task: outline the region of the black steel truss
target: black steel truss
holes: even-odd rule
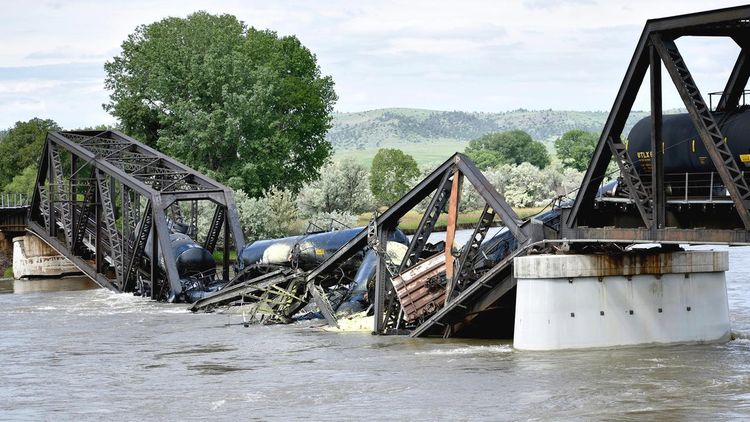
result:
[[[56,249],[102,286],[118,291],[137,291],[146,285],[155,299],[179,300],[182,288],[171,245],[168,218],[180,222],[184,219],[180,204],[186,204],[185,211],[191,213],[190,224],[194,229],[197,224],[197,201],[210,201],[215,207],[215,218],[205,241],[215,248],[221,232],[224,231],[224,276],[229,278],[229,248],[241,249],[244,245],[244,237],[240,225],[233,194],[228,188],[169,157],[117,131],[80,131],[76,132],[49,132],[41,158],[30,209],[29,229]],[[150,236],[151,250],[145,250]]]
[[[526,227],[522,227],[522,222],[513,210],[470,160],[462,154],[457,153],[441,165],[390,208],[381,214],[376,216],[366,228],[315,269],[308,273],[306,280],[321,283],[329,279],[325,277],[344,262],[369,245],[384,251],[390,233],[397,228],[399,219],[421,202],[432,195],[430,202],[408,247],[404,260],[398,265],[393,265],[395,271],[400,272],[418,263],[427,240],[440,214],[444,212],[453,188],[455,177],[464,177],[486,202],[485,210],[477,227],[470,249],[462,259],[460,268],[468,269],[480,246],[493,219],[497,215],[516,240],[517,247],[521,248],[533,240]],[[371,298],[374,305],[375,321],[374,332],[379,333],[388,333],[399,329],[401,320],[398,301],[396,300],[390,278],[392,269],[388,265],[385,253],[378,253],[378,264],[376,268],[375,297]],[[464,277],[468,279],[474,276],[469,270],[460,270],[455,277],[455,282],[464,287]],[[457,305],[451,302],[451,306]]]
[[[618,165],[632,202],[638,210],[644,227],[653,231],[665,229],[665,199],[661,126],[662,114],[660,69],[663,63],[687,109],[718,173],[731,198],[744,229],[750,231],[750,190],[726,142],[674,41],[682,36],[702,36],[729,37],[739,45],[741,50],[717,107],[718,111],[735,110],[739,105],[741,96],[750,76],[750,61],[748,57],[750,34],[750,5],[730,8],[647,21],[642,33],[572,208],[564,224],[567,229],[588,225],[595,212],[595,195],[605,176],[607,166],[613,157]],[[652,172],[649,184],[645,184],[634,170],[626,149],[620,141],[625,122],[649,68],[652,123]]]

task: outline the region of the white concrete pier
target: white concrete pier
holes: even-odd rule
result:
[[[547,350],[607,347],[656,343],[717,342],[730,340],[730,328],[725,276],[724,272],[728,269],[728,252],[700,251],[661,253],[650,253],[641,251],[615,255],[539,255],[522,257],[514,259],[514,275],[517,280],[517,292],[514,337],[514,347],[523,350]]]
[[[28,235],[13,238],[13,273],[15,279],[39,277],[61,277],[65,275],[78,274],[82,272],[67,259],[58,253],[48,245],[33,234],[26,234]]]

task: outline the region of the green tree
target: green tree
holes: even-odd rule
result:
[[[404,195],[412,186],[413,179],[417,177],[420,173],[418,166],[413,157],[398,149],[391,149],[385,148],[378,150],[372,162],[370,177],[370,189],[377,202],[381,205],[390,205],[394,203]]]
[[[299,215],[295,201],[295,196],[292,192],[281,190],[273,187],[257,198],[250,197],[242,190],[235,190],[235,198],[241,226],[248,242],[259,239],[276,238],[300,234],[305,227],[298,220]],[[198,224],[199,237],[206,234],[211,224],[216,204],[210,201],[199,201]],[[223,238],[219,238],[219,245],[223,244]]]
[[[551,188],[549,179],[539,168],[527,162],[516,166],[514,165],[507,170],[508,175],[503,194],[509,205],[516,207],[530,207],[543,205],[554,197],[555,193]]]
[[[339,162],[330,163],[321,169],[321,175],[319,179],[305,185],[299,193],[297,201],[300,210],[306,217],[312,217],[322,213],[346,212],[356,214],[372,209],[373,200],[368,183],[368,169],[363,165],[351,159],[345,159]]]
[[[596,147],[599,137],[597,134],[576,129],[565,133],[559,138],[554,143],[557,155],[560,159],[564,166],[572,168],[581,171],[585,171]]]
[[[4,189],[16,176],[21,174],[25,171],[36,174],[37,165],[48,130],[49,131],[62,130],[56,123],[49,119],[34,118],[25,122],[17,122],[0,140],[0,190]],[[33,170],[26,170],[30,165]]]
[[[33,193],[34,183],[35,183],[38,169],[36,164],[32,164],[27,167],[19,174],[13,177],[13,179],[3,189],[4,192],[11,193],[20,193],[30,195]]]
[[[465,152],[477,165],[482,170],[504,164],[520,164],[526,162],[542,169],[550,163],[550,157],[544,145],[540,142],[534,141],[528,133],[520,130],[512,130],[504,132],[490,133],[469,142]]]
[[[273,31],[260,31],[246,25],[231,15],[214,15],[198,11],[184,19],[174,17],[138,27],[122,44],[122,53],[105,64],[105,87],[112,91],[106,110],[119,119],[126,132],[235,188],[241,188],[255,198],[272,186],[297,191],[304,182],[317,178],[319,169],[332,153],[332,146],[324,137],[330,126],[332,107],[337,99],[330,76],[322,76],[315,56],[293,36],[280,37]]]

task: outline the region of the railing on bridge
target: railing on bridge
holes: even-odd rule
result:
[[[30,199],[28,195],[21,193],[6,193],[0,192],[0,209],[9,208],[19,208],[28,207],[30,203]]]
[[[668,204],[733,204],[729,193],[716,172],[710,172],[694,173],[684,172],[682,173],[670,173],[665,175],[665,199]],[[625,193],[619,196],[617,192],[622,192],[627,188],[621,184],[618,184],[608,191],[600,193],[596,200],[601,201],[627,203],[633,203],[632,199]],[[646,174],[640,177],[646,186],[651,186],[651,176]]]
[[[27,226],[27,216],[29,207],[30,199],[27,195],[19,193],[6,193],[0,192],[0,231],[8,233],[19,234],[25,231]]]
[[[721,98],[726,96],[724,91],[717,91],[708,93],[709,101],[709,108],[713,111],[717,111],[717,108],[721,102]],[[739,95],[738,106],[743,106],[747,105],[746,99],[749,93],[750,95],[750,90],[743,90]]]

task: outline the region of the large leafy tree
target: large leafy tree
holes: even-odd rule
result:
[[[544,145],[540,142],[534,141],[528,133],[520,130],[512,130],[504,132],[490,133],[469,142],[465,152],[477,165],[481,169],[496,167],[503,164],[520,164],[526,162],[542,169],[550,163],[550,157]]]
[[[53,120],[47,119],[34,118],[28,121],[18,122],[0,138],[0,192],[16,177],[26,173],[24,180],[28,180],[30,175],[35,176],[38,163],[47,132],[61,129]],[[20,182],[13,186],[13,191],[26,192],[26,186],[20,186]]]
[[[372,161],[370,177],[370,186],[373,196],[380,205],[390,205],[394,203],[409,191],[412,185],[413,180],[421,174],[415,159],[411,156],[398,149],[383,148],[378,150]]]
[[[272,186],[297,190],[305,182],[316,178],[319,169],[332,153],[332,147],[324,136],[330,126],[332,107],[337,99],[330,76],[322,76],[315,56],[293,36],[279,37],[275,32],[250,28],[233,16],[197,12],[185,18],[171,18],[139,27],[123,42],[121,54],[105,64],[106,77],[105,86],[113,92],[105,109],[120,120],[125,131],[194,167],[213,176],[235,188],[242,188],[252,196],[258,196]]]
[[[574,129],[565,133],[555,141],[555,147],[557,155],[560,159],[564,166],[572,168],[581,171],[585,171],[597,145],[599,136],[596,133],[586,132],[582,130]]]

